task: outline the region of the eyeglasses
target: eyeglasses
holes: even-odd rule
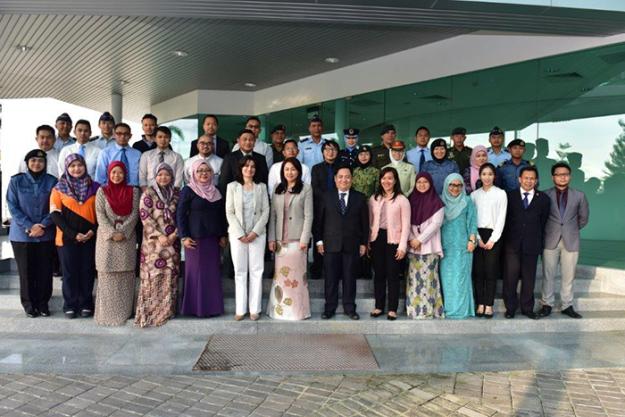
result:
[[[196,172],[196,173],[201,174],[207,174],[213,171],[206,169],[198,169]]]
[[[456,184],[452,183],[447,186],[450,188],[461,188],[464,186],[461,184]]]
[[[198,142],[197,145],[200,146],[211,146],[214,144],[211,142]]]

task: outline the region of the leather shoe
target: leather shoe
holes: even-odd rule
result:
[[[382,310],[375,311],[375,310],[370,313],[370,315],[373,319],[374,318],[381,316],[383,314],[384,314]]]
[[[581,315],[574,310],[573,306],[570,306],[565,309],[561,311],[561,313],[575,319],[581,319],[582,317],[582,315]]]
[[[355,312],[347,313],[347,315],[348,317],[353,320],[359,320],[360,318],[359,314],[358,313],[354,311]]]
[[[76,318],[76,314],[74,310],[69,310],[64,312],[65,318],[70,319],[74,319]]]
[[[537,320],[541,317],[540,316],[532,311],[528,311],[530,312],[523,312],[522,314],[527,317],[533,320]]]
[[[325,320],[332,318],[335,314],[334,312],[324,312],[323,314],[322,312],[321,318]]]
[[[26,316],[30,318],[35,318],[39,315],[37,311],[33,309],[30,309],[25,311]]]
[[[508,311],[505,312],[505,318],[508,319],[513,319],[515,317],[515,313],[511,311],[506,310]]]
[[[80,313],[80,316],[83,318],[87,318],[92,316],[93,315],[93,311],[89,309],[82,309]]]
[[[42,317],[49,317],[51,314],[48,307],[47,307],[39,309],[39,312]]]
[[[541,317],[546,317],[550,315],[552,310],[552,307],[548,305],[543,305],[539,311],[536,313]]]

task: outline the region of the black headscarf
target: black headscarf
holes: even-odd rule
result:
[[[449,150],[447,146],[447,144],[445,140],[441,138],[434,140],[431,144],[430,148],[431,152],[432,160],[437,163],[440,164],[446,160],[448,159]],[[443,158],[436,158],[434,154],[434,149],[437,147],[444,147],[445,151],[445,154]]]
[[[47,169],[47,157],[46,153],[42,150],[38,149],[33,149],[27,153],[24,159],[28,171],[33,178],[36,179],[40,178],[44,174],[46,173]],[[30,169],[28,165],[28,161],[33,158],[42,158],[44,161],[44,166],[42,170],[38,172],[35,172]]]
[[[357,153],[356,162],[357,166],[363,169],[367,168],[368,167],[372,164],[372,151],[370,146],[366,145],[361,145],[363,146],[360,146]],[[358,157],[361,152],[369,152],[370,157],[368,162],[365,164],[361,163]]]

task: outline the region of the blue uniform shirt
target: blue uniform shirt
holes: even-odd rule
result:
[[[432,159],[430,148],[426,147],[422,148],[418,146],[409,150],[406,154],[406,160],[414,166],[416,173],[422,172],[424,167],[421,167],[419,163],[421,156],[421,150],[423,150],[423,154],[425,158],[425,162],[433,160]]]
[[[323,162],[323,157],[321,149],[326,140],[322,138],[318,144],[313,141],[311,137],[301,139],[298,146],[299,150],[298,158],[300,162],[310,167],[312,167],[317,164]]]
[[[122,147],[116,143],[113,143],[103,149],[100,153],[96,167],[95,180],[102,185],[106,185],[108,181],[108,172],[107,174],[108,165],[113,161],[122,161]],[[128,164],[127,168],[128,173],[127,184],[134,186],[139,186],[139,168],[141,156],[141,152],[129,146],[125,146],[126,151],[125,153]]]
[[[518,179],[519,176],[519,172],[522,167],[528,166],[531,164],[525,160],[521,160],[520,165],[515,165],[511,159],[505,161],[501,166],[497,168],[496,178],[497,180],[497,186],[505,191],[509,191],[517,189],[520,187]]]
[[[53,145],[56,150],[60,153],[61,149],[67,146],[74,144],[76,141],[76,139],[70,136],[70,138],[65,142],[63,142],[57,135],[54,145]]]
[[[7,202],[12,218],[9,234],[9,240],[17,242],[43,242],[53,240],[55,235],[55,227],[50,217],[49,211],[51,190],[55,186],[57,179],[53,176],[49,174],[44,174],[36,180],[32,177],[30,173],[26,172],[12,176],[9,183],[7,191]],[[36,238],[29,237],[27,232],[34,224],[42,224],[45,228],[45,232],[43,236]]]
[[[495,167],[499,167],[500,166],[506,161],[512,158],[511,157],[511,156],[507,149],[503,148],[502,148],[500,153],[496,154],[492,149],[492,147],[488,147],[487,150],[488,158],[488,162],[492,163]]]

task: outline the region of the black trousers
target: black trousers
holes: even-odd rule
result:
[[[491,250],[484,250],[478,246],[473,253],[473,263],[472,274],[475,302],[476,305],[493,306],[495,295],[497,279],[500,273],[501,241],[497,241]],[[489,240],[493,230],[491,229],[479,228],[478,232],[483,243]]]
[[[534,290],[538,256],[509,251],[504,251],[504,272],[503,295],[505,305],[507,311],[516,312],[519,305],[519,298],[517,294],[518,281],[521,280],[520,307],[522,313],[532,312],[534,308]]]
[[[67,311],[71,310],[78,312],[83,309],[93,310],[94,306],[93,299],[93,294],[94,281],[96,273],[95,266],[95,236],[86,243],[67,242],[60,248],[61,262],[63,270],[63,274],[62,289],[64,301],[63,311]]]
[[[325,312],[335,312],[338,305],[338,291],[339,281],[342,281],[342,293],[343,309],[346,314],[352,313],[356,311],[355,296],[356,298],[356,278],[354,272],[356,264],[359,260],[359,254],[351,252],[325,252],[322,258],[324,271],[325,283]]]
[[[55,251],[54,241],[40,242],[19,242],[11,241],[20,279],[20,295],[21,303],[25,311],[42,310],[46,310],[52,294],[53,285],[52,281],[53,271],[53,258]]]
[[[388,310],[396,312],[398,307],[400,284],[400,275],[402,262],[395,259],[396,252],[399,245],[387,243],[387,231],[381,228],[376,239],[372,244],[374,276],[374,286],[375,308],[384,311],[386,298],[387,284],[388,282]]]

